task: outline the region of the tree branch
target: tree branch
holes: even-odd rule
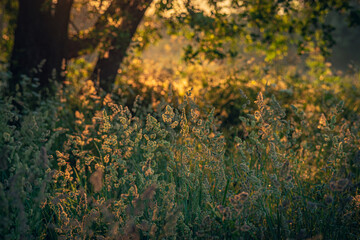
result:
[[[100,41],[105,40],[99,37],[99,32],[101,32],[108,27],[108,16],[121,16],[128,21],[140,22],[142,18],[144,13],[153,0],[113,0],[109,6],[104,13],[100,16],[92,29],[86,36],[82,37],[78,34],[68,39],[66,45],[67,51],[66,58],[69,59],[77,57],[84,53],[94,49],[99,45]],[[130,25],[128,24],[120,24],[118,32],[125,32],[131,30],[126,28]],[[108,40],[112,42],[112,38]],[[129,31],[134,33],[134,30]],[[137,16],[141,19],[139,21]]]
[[[114,83],[118,68],[126,55],[126,51],[131,43],[131,40],[135,33],[137,28],[141,21],[144,15],[146,10],[149,6],[153,0],[129,0],[127,1],[117,1],[123,3],[120,14],[121,22],[116,31],[111,34],[108,40],[110,40],[111,44],[106,57],[99,57],[93,73],[92,78],[95,81],[98,77],[100,80],[100,87],[106,91],[110,92],[112,88],[112,84]],[[119,5],[118,7],[115,11],[119,10]]]
[[[69,59],[77,57],[81,55],[82,53],[90,51],[91,49],[95,49],[101,40],[97,34],[105,29],[108,22],[107,17],[115,14],[117,8],[121,9],[125,8],[128,1],[120,0],[115,0],[111,2],[111,3],[104,13],[101,15],[99,17],[92,29],[86,36],[82,37],[78,34],[73,36],[67,40],[67,48],[68,50],[65,58]]]

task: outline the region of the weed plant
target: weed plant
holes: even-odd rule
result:
[[[39,98],[26,101],[27,97],[33,97],[34,86],[25,90],[25,94],[11,99],[3,97],[0,103],[0,134],[1,158],[0,209],[1,213],[0,234],[5,239],[267,239],[358,239],[360,235],[360,147],[360,130],[357,100],[353,98],[343,101],[332,91],[321,90],[317,93],[307,85],[293,92],[297,98],[284,97],[285,92],[275,86],[247,91],[246,87],[235,95],[234,87],[224,90],[232,102],[236,97],[241,104],[235,106],[224,103],[221,111],[209,107],[209,96],[215,96],[220,90],[215,88],[202,98],[194,99],[189,91],[180,96],[170,91],[134,97],[135,101],[128,107],[119,103],[123,95],[99,93],[92,81],[80,81],[82,76],[74,74],[80,82],[58,87],[58,95],[45,102]],[[221,113],[224,109],[229,112],[240,111],[234,115],[238,119],[227,128]],[[305,101],[299,97],[312,92],[317,98]],[[356,91],[344,87],[347,93]],[[326,88],[321,82],[319,89]]]

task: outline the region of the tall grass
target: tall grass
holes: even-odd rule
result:
[[[70,84],[58,88],[58,95],[45,102],[35,97],[30,87],[25,95],[9,99],[2,98],[0,110],[1,181],[0,188],[1,208],[0,234],[6,239],[248,239],[358,239],[360,222],[359,168],[360,164],[360,132],[356,86],[350,88],[345,85],[353,80],[343,79],[343,86],[338,81],[313,83],[296,81],[298,75],[290,70],[278,85],[255,83],[251,86],[245,77],[255,73],[249,69],[223,81],[227,88],[213,85],[204,86],[205,92],[199,89],[178,94],[166,86],[158,91],[150,87],[139,96],[126,90],[124,86],[112,95],[99,93],[92,81],[80,81],[87,76],[75,71],[69,73]],[[276,73],[264,72],[258,67],[257,75],[272,79]],[[140,83],[134,75],[134,83]]]

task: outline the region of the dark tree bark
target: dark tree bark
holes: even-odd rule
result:
[[[119,67],[123,60],[126,55],[126,52],[137,29],[144,15],[147,8],[151,4],[152,0],[128,0],[126,1],[115,1],[115,10],[118,9],[122,19],[118,32],[114,33],[116,36],[111,39],[111,49],[109,49],[107,55],[99,58],[93,71],[92,78],[95,82],[99,79],[100,83],[100,87],[107,92],[109,92],[112,90],[112,86],[115,80]]]
[[[54,78],[58,80],[62,78],[61,72],[64,66],[66,46],[65,45],[68,34],[68,24],[70,16],[70,10],[74,0],[59,0],[56,6],[49,5],[47,0],[19,0],[19,6],[17,24],[15,32],[14,44],[10,62],[10,70],[13,75],[9,83],[10,92],[16,92],[16,85],[20,83],[22,74],[39,80],[40,89],[45,89],[49,87],[50,79]]]
[[[65,69],[67,60],[73,58],[78,57],[80,53],[87,49],[92,52],[104,39],[99,37],[99,33],[104,32],[108,26],[108,16],[115,16],[121,18],[121,24],[117,27],[116,31],[109,35],[105,41],[111,42],[108,57],[99,57],[92,76],[92,80],[97,81],[98,77],[100,78],[100,87],[109,93],[114,82],[119,67],[124,58],[132,38],[146,11],[152,0],[113,0],[104,14],[100,16],[93,29],[88,35],[82,38],[78,36],[73,36],[70,38],[68,32],[71,8],[73,4],[73,0],[58,0],[56,5],[52,6],[49,0],[19,0],[19,6],[17,24],[13,49],[10,61],[10,70],[13,75],[9,82],[10,92],[16,93],[16,86],[20,83],[22,74],[39,80],[40,90],[45,90],[51,88],[50,79],[60,81],[65,78],[62,73]]]

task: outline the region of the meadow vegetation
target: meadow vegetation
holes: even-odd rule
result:
[[[32,0],[6,0],[0,3],[0,239],[304,239],[331,239],[358,240],[360,235],[360,68],[355,64],[341,72],[329,62],[336,30],[341,33],[340,40],[355,48],[355,35],[341,36],[347,26],[360,30],[360,2],[349,0],[315,1],[281,0],[244,1],[104,0]]]
[[[303,68],[251,59],[242,64],[230,63],[215,66],[174,64],[170,66],[157,66],[145,59],[130,57],[118,77],[119,86],[111,95],[97,90],[97,86],[87,78],[92,66],[82,59],[69,64],[66,85],[57,85],[56,95],[44,101],[37,93],[36,86],[27,77],[22,80],[23,95],[10,98],[1,97],[0,118],[1,173],[0,196],[0,235],[7,239],[321,239],[357,239],[360,235],[360,129],[359,112],[360,100],[359,71],[348,74],[334,74],[325,60],[314,53],[307,58]]]

